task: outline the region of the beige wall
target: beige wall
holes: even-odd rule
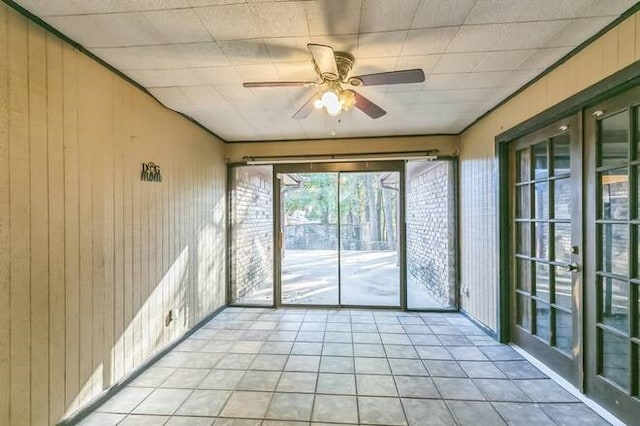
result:
[[[496,327],[497,270],[498,264],[496,189],[496,167],[494,148],[494,137],[640,59],[640,13],[636,13],[619,24],[576,55],[467,130],[461,136],[461,185],[460,189],[461,233],[461,286],[469,291],[468,296],[462,294],[462,305],[465,310],[492,329]]]
[[[453,155],[459,148],[459,136],[429,136],[347,139],[309,140],[277,142],[227,143],[226,154],[229,162],[241,162],[245,156],[253,157],[260,156],[307,155],[377,153],[430,150],[434,149],[438,150],[440,155]]]
[[[189,329],[193,324],[224,303],[225,201],[226,170],[222,143],[80,53],[2,4],[0,8],[0,425],[51,425],[95,396]],[[140,162],[157,162],[162,166],[163,183],[140,182]],[[164,319],[169,309],[177,309],[178,319],[165,327]]]

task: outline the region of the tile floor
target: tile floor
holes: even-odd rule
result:
[[[187,425],[282,426],[348,424],[386,425],[547,425],[607,425],[606,421],[576,399],[508,346],[498,344],[462,315],[451,313],[413,313],[377,310],[345,310],[228,308],[142,374],[83,421],[83,425]]]

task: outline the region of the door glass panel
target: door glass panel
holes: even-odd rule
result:
[[[609,277],[601,277],[601,292],[600,299],[601,303],[600,310],[602,323],[609,325],[627,334],[629,321],[629,298],[628,285],[626,281],[617,280]]]
[[[534,200],[535,204],[534,209],[534,217],[537,219],[545,219],[549,217],[549,205],[548,186],[548,182],[544,182],[536,183],[534,186]]]
[[[531,262],[527,259],[516,259],[517,271],[517,279],[516,288],[530,292],[531,290]]]
[[[281,272],[282,304],[324,304],[333,305],[338,304],[338,213],[337,209],[338,191],[338,173],[312,173],[294,174],[280,174],[281,190],[281,204],[283,243],[281,255]]]
[[[628,225],[624,224],[601,224],[602,270],[608,272],[623,276],[627,276],[628,270],[628,246],[629,242]]]
[[[406,230],[406,261],[407,307],[411,309],[434,308],[450,308],[456,306],[456,267],[455,246],[456,242],[455,171],[454,163],[447,161],[428,161],[421,160],[406,162],[405,190],[406,206],[405,216]]]
[[[537,144],[533,146],[534,164],[534,178],[535,180],[547,178],[549,176],[548,169],[548,162],[547,145],[546,141]]]
[[[535,294],[539,297],[546,301],[549,301],[550,281],[550,265],[545,263],[535,262],[535,270],[536,274],[535,277],[536,289]]]
[[[531,312],[530,307],[530,298],[521,294],[517,294],[517,312],[516,323],[525,329],[530,330],[531,319],[530,316]]]
[[[531,255],[530,246],[531,242],[530,227],[530,222],[520,222],[516,224],[516,236],[517,242],[516,247],[519,254],[527,255]]]
[[[535,231],[535,257],[542,259],[549,259],[549,224],[546,222],[536,222],[534,227]]]
[[[602,369],[599,373],[605,377],[626,389],[629,387],[629,343],[626,339],[600,329],[602,344]]]
[[[535,313],[536,317],[535,319],[536,325],[536,335],[544,341],[549,342],[550,336],[550,308],[548,304],[540,301],[535,301],[536,309]]]
[[[636,195],[636,207],[635,218],[640,220],[640,166],[636,166],[635,169],[635,173],[636,179],[635,177]]]
[[[635,109],[636,113],[635,123],[636,127],[636,134],[635,138],[636,142],[636,149],[635,154],[636,158],[640,159],[640,107],[636,107]]]
[[[600,174],[600,178],[602,206],[601,214],[603,219],[618,219],[623,220],[628,218],[629,212],[628,168],[622,168],[607,171]]]
[[[571,212],[571,180],[568,178],[564,178],[553,181],[554,189],[554,218],[559,219],[569,219]]]
[[[399,306],[400,302],[398,232],[397,222],[399,211],[399,193],[400,176],[399,172],[365,172],[361,173],[340,173],[340,227],[341,243],[340,260],[341,304],[352,305],[385,306]],[[437,290],[441,289],[442,280],[448,280],[448,255],[444,260],[436,255],[441,253],[429,253],[429,247],[425,247],[422,253],[427,257],[419,261],[429,279],[428,285],[435,285]],[[444,229],[436,228],[440,231],[438,235],[427,231],[423,243],[437,249],[442,244],[450,244],[448,229],[447,215],[443,215]],[[424,217],[425,225],[437,227],[433,220],[439,219],[435,214],[428,218]],[[434,200],[428,200],[432,207],[439,204]],[[447,287],[447,302],[451,290]]]
[[[572,308],[572,276],[571,272],[566,271],[564,267],[555,267],[555,303],[560,306],[570,309]]]
[[[231,297],[232,303],[245,304],[273,305],[273,257],[274,253],[273,240],[273,189],[272,166],[265,166],[241,166],[232,168],[230,183],[231,224],[230,247],[230,265]]]
[[[555,259],[557,261],[567,263],[571,263],[571,224],[565,223],[555,223],[554,226]]]
[[[570,354],[573,346],[573,321],[572,314],[562,311],[558,309],[554,309],[555,319],[555,346],[562,351]]]
[[[629,116],[627,111],[623,111],[599,121],[599,130],[600,134],[599,141],[599,148],[600,152],[599,161],[599,166],[609,166],[621,163],[626,161],[628,157],[628,148]]]
[[[565,134],[552,138],[551,142],[553,157],[553,172],[554,176],[566,175],[570,173],[570,138],[568,134]]]
[[[530,214],[530,185],[524,185],[516,188],[516,195],[517,199],[516,204],[517,207],[516,212],[516,218],[529,218]]]
[[[517,182],[525,182],[530,180],[530,152],[528,148],[521,150],[517,151],[516,155],[517,157],[516,161],[518,169],[517,174]]]

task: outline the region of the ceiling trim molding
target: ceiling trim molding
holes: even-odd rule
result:
[[[638,11],[640,11],[640,0],[632,6],[618,17],[582,43],[573,49],[557,61],[548,67],[541,73],[525,84],[496,105],[478,117],[458,134],[461,135],[476,124],[478,123],[502,106],[517,96],[522,92],[550,73],[576,55],[594,42],[602,36]]]
[[[113,66],[91,52],[82,45],[58,30],[28,10],[11,0],[0,0],[8,6],[13,9],[26,18],[54,35],[80,52],[104,67],[153,99],[164,108],[174,112],[197,126],[212,136],[227,144],[227,141],[188,115],[172,109],[163,104],[142,85]]]

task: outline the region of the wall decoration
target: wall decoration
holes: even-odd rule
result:
[[[157,182],[162,182],[162,177],[160,169],[160,166],[152,162],[147,163],[142,163],[142,167],[141,178],[142,181]]]

